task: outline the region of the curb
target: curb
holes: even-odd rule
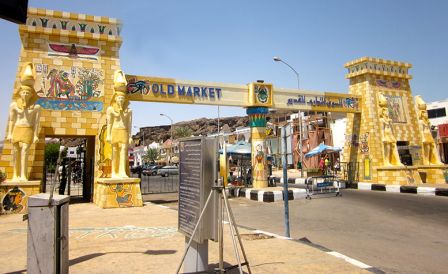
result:
[[[273,191],[258,190],[242,188],[233,188],[229,190],[229,194],[234,197],[244,197],[251,200],[262,202],[272,202],[283,201],[283,190]],[[302,199],[306,197],[306,189],[289,189],[288,192],[288,200],[295,200]]]
[[[352,188],[361,190],[374,191],[380,191],[400,193],[406,193],[422,195],[429,196],[448,196],[448,188],[421,187],[413,186],[392,185],[358,182],[360,183],[355,183],[347,184],[347,188]]]

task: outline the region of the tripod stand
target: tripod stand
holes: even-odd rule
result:
[[[178,274],[184,261],[200,223],[210,201],[213,193],[216,193],[218,198],[218,231],[219,253],[219,263],[218,268],[213,271],[216,273],[224,273],[229,270],[238,268],[240,274],[244,273],[241,267],[246,266],[249,274],[251,274],[249,263],[247,259],[240,235],[238,231],[232,211],[225,193],[225,189],[222,184],[222,180],[218,180],[218,186],[213,186],[211,191],[201,212],[198,220],[185,250],[181,261],[176,272]],[[238,264],[224,268],[223,251],[224,246],[223,235],[224,209],[226,210],[231,236],[234,251]],[[238,240],[244,260],[242,263],[241,260],[236,240],[237,238]]]

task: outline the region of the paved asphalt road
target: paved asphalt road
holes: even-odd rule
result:
[[[290,221],[291,237],[297,239],[306,238],[312,242],[341,253],[377,268],[387,273],[448,273],[448,198],[444,197],[389,193],[374,191],[344,190],[342,197],[333,197],[326,198],[322,196],[310,200],[300,200],[290,201]],[[282,235],[285,235],[283,202],[269,203],[262,203],[241,198],[231,200],[232,207],[238,225],[246,226]],[[270,250],[265,252],[287,252],[287,250]]]

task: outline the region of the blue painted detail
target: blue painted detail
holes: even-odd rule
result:
[[[330,187],[334,185],[334,183],[332,182],[323,182],[321,183],[317,183],[317,188]]]
[[[99,112],[103,110],[103,102],[92,101],[76,100],[57,100],[45,98],[41,98],[37,100],[36,104],[41,106],[42,108],[52,110],[58,110],[79,111],[79,110],[86,111],[97,111]]]
[[[179,96],[197,97],[206,98],[220,99],[222,96],[222,89],[217,87],[199,86],[178,85],[176,86],[172,84],[160,83],[155,82],[155,83],[144,80],[129,79],[127,87],[127,92],[129,95],[138,94],[147,95],[151,93],[151,92],[155,95],[169,95],[173,96],[177,94]]]
[[[246,114],[250,115],[251,114],[267,114],[269,111],[267,107],[248,107],[246,111]]]

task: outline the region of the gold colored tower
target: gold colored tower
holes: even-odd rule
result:
[[[98,203],[101,199],[96,178],[101,175],[99,162],[109,160],[104,158],[104,152],[108,149],[101,146],[102,142],[98,139],[106,122],[106,110],[110,103],[114,92],[114,72],[120,69],[119,51],[122,41],[120,34],[121,23],[114,18],[32,8],[28,8],[27,24],[18,26],[22,44],[14,90],[19,89],[21,85],[19,72],[26,63],[32,63],[35,69],[35,79],[34,88],[39,97],[35,103],[41,108],[40,124],[38,131],[39,142],[31,145],[28,155],[27,175],[29,182],[11,183],[13,168],[12,144],[6,140],[0,161],[0,168],[7,173],[7,181],[0,184],[0,202],[8,194],[20,193],[24,199],[16,199],[25,210],[27,197],[43,190],[40,181],[44,179],[44,160],[45,138],[81,137],[86,139],[86,156],[85,169],[89,174],[84,190],[84,196]],[[124,205],[141,205],[141,192],[125,186],[110,186],[108,207],[121,206],[120,202],[124,201]],[[140,201],[128,201],[122,197],[131,197]]]
[[[348,70],[346,78],[350,80],[350,93],[362,96],[361,113],[357,114],[348,114],[344,159],[348,159],[354,166],[358,162],[359,167],[352,166],[352,170],[358,170],[359,182],[376,182],[382,184],[395,184],[399,185],[429,183],[444,183],[443,173],[444,165],[423,165],[422,142],[416,105],[413,98],[409,82],[412,77],[407,71],[413,66],[407,63],[368,57],[364,57],[350,62],[345,65]],[[406,165],[396,161],[397,151],[400,158]]]

